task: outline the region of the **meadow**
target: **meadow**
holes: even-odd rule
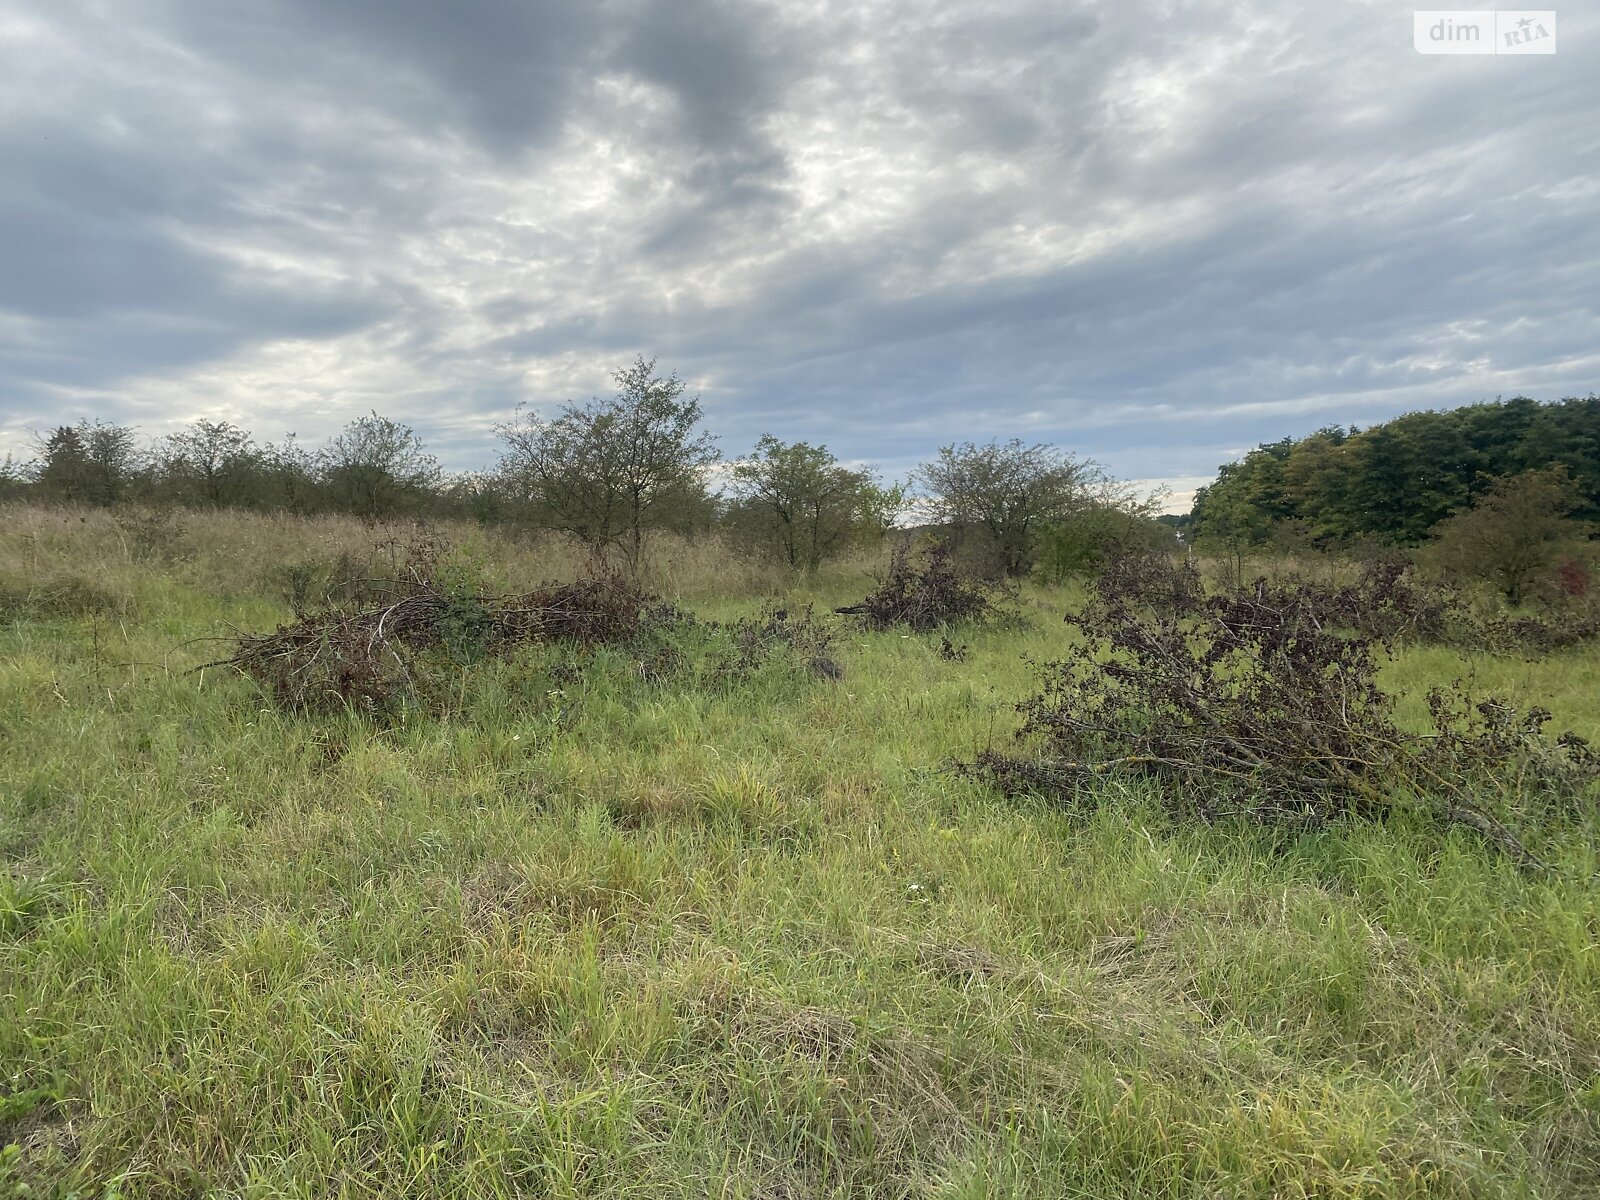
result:
[[[1019,623],[950,631],[966,657],[941,654],[941,635],[870,631],[831,615],[840,678],[769,666],[717,687],[661,683],[620,653],[537,647],[468,668],[439,707],[389,718],[285,712],[228,669],[192,670],[227,653],[229,635],[287,621],[297,570],[412,535],[348,520],[220,514],[167,517],[12,506],[0,519],[0,1196],[603,1197],[1566,1197],[1600,1194],[1600,907],[1593,821],[1575,820],[1537,845],[1552,871],[1522,871],[1469,831],[1398,818],[1287,835],[1250,824],[1177,822],[1139,778],[1108,777],[1080,811],[1000,794],[950,765],[1010,738],[1036,661],[1064,653],[1076,588],[1025,587]],[[799,579],[713,544],[659,541],[648,555],[651,588],[701,616],[730,620],[771,602],[826,611],[862,596],[882,555],[864,553]],[[1600,646],[1533,660],[1404,649],[1383,675],[1413,717],[1428,686],[1459,678],[1553,710],[1558,725],[1600,738]],[[583,558],[559,543],[445,526],[463,556],[507,592],[582,573]]]

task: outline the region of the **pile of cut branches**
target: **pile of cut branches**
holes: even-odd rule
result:
[[[787,659],[797,670],[836,680],[843,672],[831,654],[832,635],[809,610],[771,610],[760,617],[727,624],[703,621],[653,595],[627,576],[609,572],[512,596],[486,594],[473,579],[452,568],[441,548],[431,543],[412,548],[395,579],[366,581],[364,595],[382,597],[378,602],[333,604],[319,611],[298,611],[294,620],[267,634],[239,636],[229,657],[206,665],[228,667],[252,679],[279,708],[317,714],[352,709],[374,715],[387,714],[402,704],[450,690],[441,686],[469,664],[534,644],[573,647],[577,660],[556,665],[565,676],[582,674],[600,647],[612,647],[630,656],[639,678],[657,683],[701,673],[715,685],[747,677],[771,662]],[[694,649],[698,665],[684,651]]]
[[[1292,597],[1305,618],[1330,626],[1361,633],[1387,645],[1405,642],[1443,646],[1464,652],[1537,658],[1600,637],[1600,605],[1590,602],[1547,617],[1478,610],[1461,591],[1445,583],[1422,578],[1404,555],[1392,554],[1365,563],[1354,582],[1336,586],[1293,576],[1276,586],[1259,579],[1236,590],[1243,595],[1273,593]],[[1170,555],[1131,550],[1109,559],[1100,578],[1102,588],[1135,603],[1173,613],[1191,610],[1206,594],[1199,573],[1189,564],[1174,564]]]
[[[306,711],[331,711],[351,707],[375,714],[416,691],[419,670],[430,655],[460,666],[531,643],[566,642],[585,647],[632,644],[653,623],[672,622],[681,614],[619,575],[545,586],[520,596],[500,597],[453,589],[425,573],[391,582],[389,599],[372,607],[304,614],[270,633],[239,637],[233,655],[207,666],[229,666],[254,680],[282,708]]]
[[[998,615],[997,587],[962,571],[949,545],[935,542],[914,560],[909,546],[902,544],[893,548],[887,570],[876,588],[858,604],[835,609],[836,614],[859,616],[869,628],[881,630],[901,625],[923,633],[954,623],[983,621]]]
[[[1159,779],[1168,804],[1208,820],[1236,814],[1274,825],[1316,825],[1344,815],[1383,816],[1399,803],[1423,808],[1445,823],[1471,826],[1524,865],[1537,860],[1494,812],[1535,797],[1541,807],[1584,803],[1600,773],[1600,759],[1574,734],[1552,741],[1542,731],[1551,714],[1538,709],[1521,712],[1494,698],[1473,703],[1459,685],[1432,693],[1433,732],[1412,734],[1395,723],[1392,699],[1376,683],[1378,641],[1303,587],[1257,583],[1249,589],[1207,597],[1190,565],[1158,557],[1142,563],[1133,582],[1126,571],[1107,571],[1081,613],[1069,619],[1087,639],[1083,652],[1041,668],[1041,691],[1021,704],[1019,738],[1037,751],[1027,757],[986,750],[967,768],[1009,791],[1038,792],[1070,804],[1094,799],[1093,781],[1115,772],[1136,772]]]

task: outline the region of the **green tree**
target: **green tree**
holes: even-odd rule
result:
[[[1352,475],[1352,456],[1349,447],[1350,433],[1337,426],[1328,426],[1295,443],[1284,462],[1282,471],[1284,495],[1291,519],[1302,520],[1312,540],[1326,543],[1345,539],[1360,531],[1360,523],[1352,519],[1349,486]]]
[[[1363,538],[1410,546],[1421,541],[1438,521],[1468,506],[1493,478],[1558,465],[1565,465],[1582,494],[1578,514],[1600,519],[1600,396],[1543,405],[1524,397],[1444,411],[1413,412],[1363,430],[1321,429],[1305,438],[1263,445],[1240,461],[1224,467],[1194,508],[1197,538],[1204,540],[1209,522],[1213,545],[1223,536],[1212,520],[1225,513],[1230,544],[1245,536],[1253,546],[1281,542],[1287,529],[1321,547]]]
[[[873,481],[868,483],[863,493],[864,521],[871,540],[879,541],[900,525],[913,503],[909,486],[899,480],[884,484]]]
[[[1155,502],[1137,502],[1128,504],[1091,503],[1066,523],[1046,526],[1040,536],[1037,570],[1048,582],[1058,582],[1074,575],[1098,570],[1114,550],[1178,551],[1182,548],[1178,527],[1154,514]]]
[[[249,433],[230,423],[200,419],[183,431],[165,437],[159,456],[162,481],[178,500],[188,504],[215,508],[260,502],[263,457]]]
[[[1351,439],[1354,475],[1347,492],[1347,503],[1360,514],[1358,530],[1398,544],[1413,544],[1421,540],[1435,523],[1470,501],[1469,483],[1473,470],[1471,451],[1463,432],[1449,414],[1415,413],[1375,427]]]
[[[441,499],[452,513],[463,515],[481,525],[491,525],[503,520],[507,514],[506,490],[501,479],[495,475],[481,472],[464,472],[451,477],[444,483]]]
[[[1538,409],[1509,456],[1509,462],[1501,469],[1505,473],[1518,473],[1554,465],[1565,466],[1583,497],[1576,513],[1586,519],[1600,519],[1600,397],[1591,396],[1583,399],[1571,398]]]
[[[789,567],[813,572],[827,557],[871,528],[882,500],[868,472],[846,468],[824,447],[802,442],[786,443],[764,434],[751,455],[732,464],[731,476],[737,497],[734,522],[750,530]]]
[[[280,443],[269,443],[261,450],[261,485],[265,503],[268,507],[284,509],[299,514],[310,513],[316,506],[320,490],[319,476],[322,469],[317,456],[301,445],[295,433],[289,432]]]
[[[918,475],[935,520],[950,525],[959,543],[976,546],[997,570],[1011,577],[1026,574],[1035,563],[1041,531],[1050,526],[1063,524],[1094,502],[1097,487],[1107,479],[1098,465],[1046,444],[1027,445],[1018,438],[1005,442],[951,445],[941,448],[936,459],[923,467]]]
[[[47,498],[66,502],[110,506],[126,498],[139,464],[137,441],[134,429],[113,423],[83,419],[75,425],[60,426],[42,441],[35,477],[40,491]]]
[[[1570,519],[1569,515],[1582,501],[1581,495],[1565,468],[1560,466],[1494,479],[1471,507],[1448,518],[1433,529],[1431,556],[1436,564],[1456,576],[1490,582],[1514,605],[1526,598],[1535,584],[1550,574],[1558,558],[1588,536],[1588,524]]]
[[[13,457],[9,452],[0,463],[0,501],[14,499],[26,495],[28,483],[24,469],[15,462]]]
[[[1197,491],[1193,507],[1192,539],[1194,544],[1211,552],[1225,554],[1231,563],[1240,564],[1246,554],[1268,542],[1275,523],[1292,518],[1295,510],[1287,491],[1286,465],[1292,453],[1288,442],[1262,445],[1237,462],[1221,466],[1216,482]]]
[[[373,412],[350,423],[329,443],[320,456],[325,486],[336,505],[369,521],[388,516],[425,498],[437,484],[441,474],[436,459],[426,452],[422,442],[410,427]]]
[[[566,405],[550,420],[528,411],[496,430],[504,445],[499,472],[537,523],[569,533],[596,550],[620,549],[632,571],[640,566],[645,530],[665,526],[674,515],[707,511],[705,471],[720,458],[713,437],[699,428],[703,413],[697,398],[685,398],[686,385],[675,376],[658,377],[655,361],[642,358],[614,375],[618,390],[611,400]]]
[[[1225,475],[1216,485],[1197,490],[1193,511],[1192,541],[1196,548],[1222,557],[1231,578],[1236,582],[1242,579],[1246,556],[1267,542],[1274,527],[1273,520],[1265,509],[1256,502],[1246,487],[1239,486],[1234,478]]]

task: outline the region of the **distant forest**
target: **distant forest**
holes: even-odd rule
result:
[[[1373,542],[1399,546],[1420,545],[1443,520],[1472,507],[1502,479],[1558,467],[1571,479],[1572,518],[1588,522],[1600,518],[1600,395],[1545,404],[1523,397],[1441,411],[1416,412],[1364,429],[1330,426],[1302,438],[1263,444],[1239,461],[1222,467],[1216,482],[1198,492],[1189,521],[1179,523],[1190,540],[1202,545],[1338,547]]]

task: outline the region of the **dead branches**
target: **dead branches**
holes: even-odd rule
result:
[[[1268,824],[1317,825],[1343,815],[1382,816],[1400,802],[1419,805],[1444,823],[1470,826],[1525,865],[1537,861],[1489,807],[1507,799],[1507,780],[1544,802],[1573,803],[1600,773],[1595,755],[1573,734],[1553,742],[1542,735],[1548,712],[1520,712],[1497,700],[1469,701],[1459,686],[1431,695],[1432,733],[1411,733],[1395,723],[1392,699],[1376,685],[1376,638],[1351,619],[1354,600],[1331,606],[1326,595],[1260,581],[1249,589],[1207,597],[1190,565],[1153,556],[1106,573],[1075,623],[1089,642],[1084,653],[1041,667],[1041,691],[1018,706],[1024,720],[1017,736],[1040,751],[1036,758],[986,752],[967,768],[1009,791],[1037,792],[1072,804],[1094,798],[1093,779],[1132,771],[1160,780],[1166,802],[1207,819],[1240,814]]]

